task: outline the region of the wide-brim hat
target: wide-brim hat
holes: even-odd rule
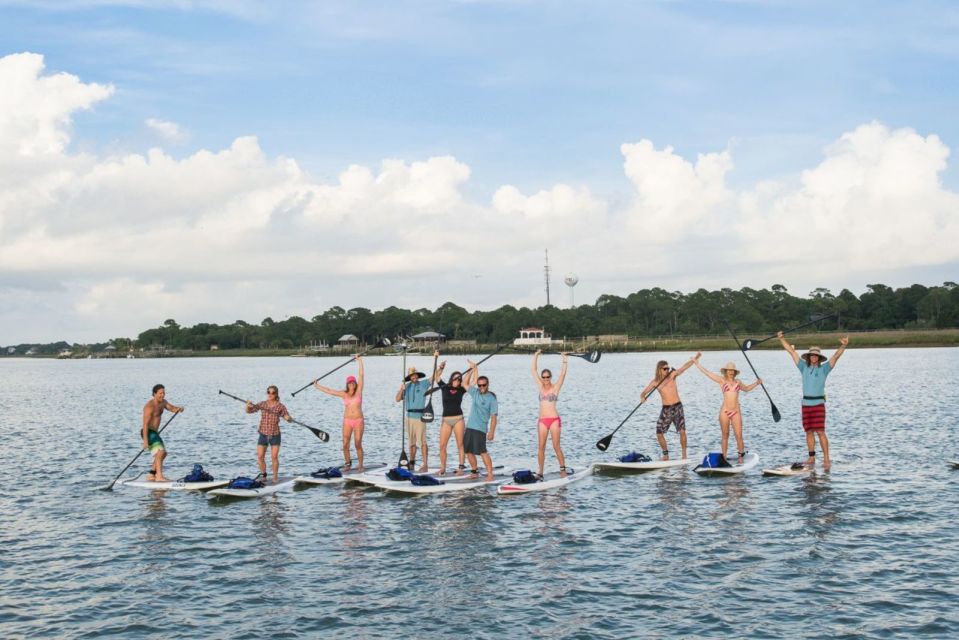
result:
[[[815,346],[810,348],[807,352],[801,356],[808,364],[810,356],[815,355],[819,357],[821,361],[826,359],[822,353],[820,348]]]
[[[414,378],[418,380],[426,377],[426,374],[418,371],[415,368],[411,367],[408,374],[404,379],[407,382],[411,382]]]
[[[725,372],[729,370],[734,371],[737,376],[740,372],[736,367],[735,363],[731,361],[728,361],[725,366],[720,369],[721,372]]]

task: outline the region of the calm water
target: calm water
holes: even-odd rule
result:
[[[298,427],[284,427],[283,469],[297,473],[339,463],[339,401],[310,390],[291,400],[288,393],[341,361],[302,358],[80,361],[0,360],[0,447],[7,488],[0,496],[0,637],[120,637],[313,638],[324,632],[359,638],[529,635],[542,638],[867,636],[958,636],[959,476],[943,460],[957,452],[959,350],[850,350],[829,379],[829,419],[834,471],[805,478],[765,479],[756,471],[730,479],[702,479],[686,469],[626,477],[594,477],[560,492],[498,499],[492,492],[410,498],[348,488],[317,487],[262,499],[221,504],[190,493],[155,493],[136,489],[95,490],[115,476],[137,451],[140,410],[154,382],[166,383],[170,401],[188,406],[166,431],[169,476],[181,477],[198,461],[219,478],[253,473],[256,421],[217,389],[262,399],[267,384],[276,383],[292,414],[335,435],[326,445]],[[633,450],[654,454],[657,403],[641,408],[603,455],[593,446],[631,410],[659,355],[606,355],[596,366],[574,358],[560,404],[566,455],[574,466]],[[760,352],[753,358],[784,418],[776,424],[761,390],[742,396],[747,448],[760,453],[762,467],[800,459],[805,448],[799,423],[800,378],[785,352]],[[501,425],[491,449],[495,462],[530,465],[534,460],[535,392],[526,357],[499,355],[482,366],[500,400]],[[367,460],[394,461],[400,451],[400,410],[392,401],[402,371],[400,357],[367,359]],[[692,454],[701,455],[718,444],[718,387],[693,369],[680,378]],[[702,361],[713,370],[732,357],[752,380],[739,353],[706,353]],[[544,364],[558,370],[559,358],[544,357]],[[351,366],[330,378],[340,384]],[[130,472],[146,469],[145,455]]]

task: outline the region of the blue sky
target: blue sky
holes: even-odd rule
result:
[[[822,2],[754,1],[668,2],[432,1],[306,2],[0,1],[0,57],[27,51],[43,56],[46,76],[64,72],[85,85],[111,85],[112,94],[72,107],[62,129],[70,135],[62,160],[86,154],[101,162],[158,147],[176,162],[203,151],[223,152],[242,136],[254,136],[267,164],[292,157],[310,181],[296,192],[315,199],[317,185],[335,185],[349,165],[368,167],[377,176],[383,159],[409,164],[450,156],[460,164],[441,168],[439,201],[468,217],[489,206],[504,185],[515,187],[524,199],[504,198],[533,224],[555,224],[541,212],[573,201],[556,184],[576,190],[577,207],[596,211],[590,227],[614,230],[673,207],[703,210],[686,222],[706,230],[720,217],[738,224],[749,217],[749,204],[773,182],[785,190],[764,211],[791,210],[805,173],[816,170],[843,136],[873,122],[895,153],[896,132],[914,131],[923,157],[941,157],[958,146],[957,97],[959,83],[959,5],[951,2]],[[832,267],[817,275],[760,254],[746,264],[732,257],[746,239],[670,232],[649,254],[662,250],[657,269],[617,262],[617,270],[584,257],[562,236],[553,243],[559,270],[586,270],[579,301],[607,292],[624,295],[645,285],[687,289],[720,283],[697,273],[724,271],[727,286],[767,286],[775,280],[802,288],[822,285],[859,290],[868,282],[933,284],[953,277],[957,260],[949,254],[884,266],[859,259],[845,271]],[[699,154],[729,154],[719,185],[697,173],[703,197],[692,204],[658,192],[637,173],[625,176],[623,145],[645,140],[669,154],[637,160],[638,164],[684,159],[693,167]],[[919,183],[939,182],[939,191],[930,192],[928,242],[937,243],[956,222],[948,213],[959,182],[954,158],[930,163]],[[522,267],[532,271],[526,288],[503,292],[492,286],[461,302],[471,307],[537,303],[542,244],[533,237]],[[110,274],[98,267],[83,275],[45,275],[67,289],[72,277],[91,290],[113,278],[174,291],[203,278],[124,271]],[[370,284],[365,296],[333,290],[316,305],[411,306],[434,306],[460,297],[455,287],[408,303]],[[710,261],[686,264],[669,241],[716,249]],[[84,305],[73,297],[44,298],[43,309],[67,310]],[[884,208],[890,221],[912,214],[901,199]],[[181,134],[165,136],[145,124],[148,118],[171,123]],[[387,265],[387,251],[373,241],[359,249]],[[863,158],[873,139],[863,133],[848,157]],[[28,267],[6,265],[26,283],[40,277]],[[134,333],[146,318],[132,316],[114,330]],[[409,284],[422,274],[376,271]],[[658,226],[640,223],[644,243]],[[21,295],[24,285],[6,290],[8,296]],[[545,190],[549,206],[532,197]],[[240,309],[223,309],[224,317],[236,316]],[[27,305],[21,319],[40,308]],[[846,225],[865,220],[852,214]],[[873,252],[888,247],[877,239]]]

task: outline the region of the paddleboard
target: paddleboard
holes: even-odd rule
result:
[[[353,477],[378,472],[382,474],[386,467],[386,463],[375,463],[366,465],[363,472],[358,472],[355,467],[347,471],[342,471],[342,467],[340,467],[342,476],[336,478],[314,477],[308,474],[295,477],[296,484],[307,484],[314,485],[343,483]]]
[[[959,468],[959,459],[951,459],[953,460],[949,460],[949,464],[956,468]]]
[[[209,491],[206,495],[212,497],[254,498],[279,492],[292,489],[296,478],[280,476],[275,484],[271,479],[264,487],[256,489],[240,489],[220,488]]]
[[[360,483],[365,485],[378,487],[381,485],[399,482],[400,483],[409,482],[405,480],[394,481],[389,479],[386,475],[389,469],[381,470],[350,476],[346,479],[352,483]],[[422,474],[416,471],[416,475],[430,475],[445,482],[477,481],[477,478],[470,478],[468,473],[457,475],[452,471],[448,469],[446,475],[439,475],[439,468],[431,469]],[[496,465],[493,471],[493,476],[506,476],[511,475],[512,469],[500,465]],[[478,471],[478,475],[481,479],[486,475],[485,467],[481,467]]]
[[[713,468],[705,468],[699,467],[694,470],[702,476],[721,476],[741,474],[758,465],[759,459],[758,453],[748,452],[745,457],[744,462],[741,466],[737,464],[731,467]]]
[[[497,487],[497,495],[511,495],[542,491],[562,487],[585,478],[592,474],[593,470],[592,465],[584,468],[567,473],[565,477],[561,476],[559,472],[551,472],[544,475],[543,479],[537,482],[526,484],[516,484],[511,482],[503,484]]]
[[[481,480],[476,480],[475,478],[470,481],[449,481],[443,480],[444,484],[427,486],[417,486],[408,481],[402,482],[392,482],[385,484],[376,486],[388,492],[422,495],[427,494],[445,493],[470,490],[491,485],[495,485],[503,482],[503,478],[495,479],[491,481]]]
[[[120,485],[130,487],[166,491],[171,490],[200,491],[204,491],[226,486],[230,480],[217,480],[201,482],[186,482],[179,480],[165,482],[147,481],[141,474],[133,478],[119,482]]]
[[[764,469],[762,471],[763,476],[787,477],[790,476],[800,476],[807,475],[815,470],[811,467],[793,468],[792,464],[788,464],[777,467]]]
[[[673,459],[665,461],[655,460],[648,462],[619,462],[621,461],[597,462],[593,463],[593,466],[597,472],[610,471],[622,472],[627,471],[632,471],[641,472],[678,467],[688,465],[690,461],[687,457],[686,459]]]

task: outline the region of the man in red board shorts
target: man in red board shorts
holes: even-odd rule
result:
[[[787,350],[802,375],[803,383],[802,420],[808,452],[808,457],[805,464],[811,468],[815,463],[815,437],[818,437],[823,454],[823,469],[829,470],[831,463],[829,455],[829,445],[825,430],[826,407],[825,382],[838,360],[845,351],[849,341],[848,336],[840,338],[841,346],[827,362],[818,347],[812,347],[800,357],[793,346],[786,341],[781,330],[777,335],[783,348]]]

